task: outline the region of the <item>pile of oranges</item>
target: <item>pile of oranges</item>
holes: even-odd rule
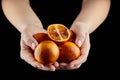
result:
[[[76,59],[80,56],[80,47],[79,47],[74,43],[75,41],[75,37],[76,37],[75,33],[62,24],[53,24],[49,25],[47,29],[47,33],[38,33],[34,35],[34,37],[38,42],[39,43],[35,49],[34,52],[34,56],[37,61],[41,63],[46,65],[50,65],[57,61],[59,62],[63,62],[68,63]]]

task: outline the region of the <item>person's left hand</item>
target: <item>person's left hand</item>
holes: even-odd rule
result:
[[[58,69],[63,70],[67,70],[78,69],[87,59],[89,53],[90,47],[90,42],[89,35],[87,27],[83,24],[79,23],[76,23],[72,25],[70,29],[76,34],[76,36],[75,43],[80,47],[81,55],[79,58],[69,63],[60,63]]]

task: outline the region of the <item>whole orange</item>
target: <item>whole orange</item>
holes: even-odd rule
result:
[[[47,33],[38,33],[33,36],[37,41],[39,43],[42,41],[46,40],[50,40],[50,38],[49,38]]]
[[[51,65],[52,64],[58,59],[59,55],[59,47],[56,45],[57,44],[50,40],[45,40],[41,42],[40,42],[36,48],[34,52],[34,56],[37,61],[45,65]]]
[[[80,56],[81,52],[80,54],[80,49],[75,43],[71,42],[66,42],[62,44],[59,46],[60,51],[60,55],[58,60],[59,62],[63,62],[68,63],[76,59]]]

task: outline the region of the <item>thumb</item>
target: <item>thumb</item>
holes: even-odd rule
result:
[[[85,39],[85,34],[80,34],[76,36],[76,38],[75,43],[80,47],[84,41]]]
[[[35,38],[31,36],[26,36],[28,37],[22,37],[25,39],[23,39],[26,45],[27,45],[33,49],[34,51],[35,47],[39,44],[38,43],[35,39]]]

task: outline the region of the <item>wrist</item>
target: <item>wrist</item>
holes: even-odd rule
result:
[[[78,22],[74,22],[71,27],[72,30],[77,30],[81,29],[84,30],[88,35],[89,33],[89,28],[90,30],[89,26],[90,28],[90,24],[88,23],[77,21]]]
[[[31,30],[30,29],[34,30],[39,29],[36,31],[38,31],[43,29],[42,24],[27,24],[22,26],[22,30],[20,31],[21,33],[27,30]]]

